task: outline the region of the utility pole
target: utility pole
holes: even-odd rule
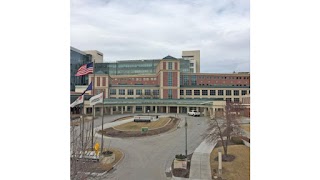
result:
[[[187,119],[185,116],[185,154],[187,159],[187,130],[188,124],[187,123]]]

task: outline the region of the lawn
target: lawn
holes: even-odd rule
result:
[[[160,117],[159,120],[155,121],[147,122],[131,122],[119,125],[114,127],[114,129],[125,131],[131,130],[132,131],[141,131],[141,128],[144,127],[148,127],[149,129],[149,130],[158,128],[162,127],[167,124],[170,120],[170,118],[168,117]]]
[[[250,148],[244,145],[231,145],[229,146],[228,147],[228,154],[233,154],[236,158],[231,162],[222,162],[222,179],[233,180],[249,180],[250,178]],[[217,170],[218,166],[218,162],[213,159],[218,156],[218,151],[220,148],[223,154],[223,149],[222,147],[218,147],[213,150],[210,155],[210,159],[211,171],[213,176],[216,175]]]
[[[246,125],[241,125],[241,128],[250,133],[250,124],[244,124]]]

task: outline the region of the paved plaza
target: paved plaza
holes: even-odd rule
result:
[[[120,149],[125,155],[124,159],[115,168],[115,169],[100,177],[96,177],[91,179],[117,179],[121,180],[144,179],[152,179],[156,180],[171,179],[171,177],[166,177],[166,171],[169,171],[172,162],[176,154],[185,154],[185,130],[184,125],[185,121],[185,117],[187,117],[188,127],[188,154],[193,153],[203,140],[209,121],[206,117],[192,117],[185,114],[179,114],[178,116],[182,119],[179,125],[181,127],[167,133],[148,137],[130,138],[118,138],[104,137],[104,144],[108,146],[110,142],[112,147]],[[126,115],[115,115],[111,116],[109,115],[104,117],[104,127],[108,127],[113,120],[121,117],[130,115],[132,114]],[[94,124],[95,129],[101,129],[101,116],[95,120]],[[175,116],[177,114],[158,114],[161,115]],[[100,142],[100,135],[96,135],[97,141]],[[127,123],[127,120],[123,121]],[[91,123],[87,123],[88,126]]]

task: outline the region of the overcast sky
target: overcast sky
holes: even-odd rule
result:
[[[183,50],[200,50],[201,67],[201,72],[215,72],[217,73],[238,71],[250,71],[250,7],[249,0],[136,0],[71,0],[71,28],[71,46],[81,50],[97,50],[103,53],[105,62],[111,61],[133,59],[159,59],[169,55],[180,58]]]

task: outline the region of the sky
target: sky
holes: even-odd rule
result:
[[[204,73],[229,73],[234,71],[239,72],[250,72],[250,4],[249,0],[71,0],[70,32],[71,42],[71,46],[81,50],[98,50],[104,54],[104,62],[135,59],[160,59],[168,55],[178,58],[182,57],[182,51],[189,50],[200,50],[200,58],[201,62],[200,71]]]

